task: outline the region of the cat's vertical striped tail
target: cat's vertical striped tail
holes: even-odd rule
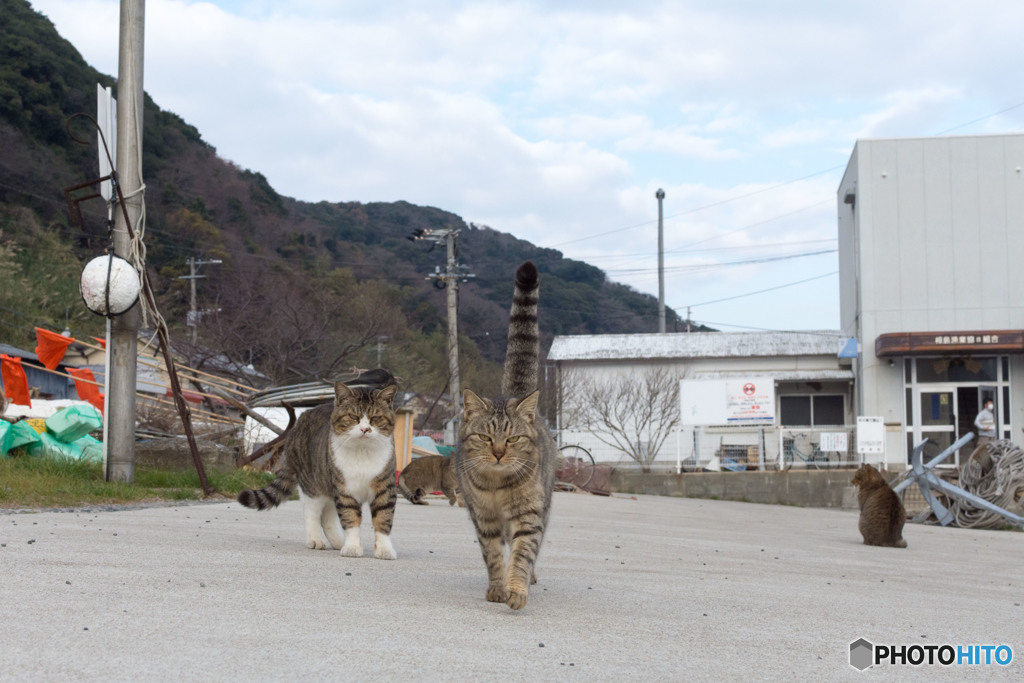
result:
[[[522,397],[534,391],[537,387],[538,372],[539,340],[538,306],[539,282],[538,271],[534,263],[526,261],[516,271],[513,302],[510,313],[508,340],[502,383],[502,392],[508,395]]]

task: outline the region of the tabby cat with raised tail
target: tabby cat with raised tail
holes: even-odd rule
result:
[[[361,557],[363,552],[360,536],[363,504],[369,504],[375,536],[374,557],[381,559],[397,559],[390,539],[396,502],[396,463],[392,435],[396,415],[392,404],[397,388],[395,384],[379,389],[364,387],[351,388],[339,381],[335,386],[334,404],[324,404],[303,413],[289,432],[284,445],[285,462],[272,482],[262,489],[241,491],[237,500],[244,506],[259,510],[275,507],[287,499],[298,487],[303,509],[307,546],[314,549],[325,549],[328,543],[346,557]]]
[[[555,481],[556,447],[543,420],[537,413],[539,393],[537,386],[539,342],[538,313],[538,273],[534,263],[526,262],[517,269],[502,387],[503,396],[491,399],[481,398],[469,389],[463,392],[464,407],[461,429],[461,444],[454,456],[459,488],[474,524],[488,575],[487,601],[504,602],[514,610],[522,609],[527,603],[529,585],[536,582],[535,565],[547,525]],[[510,547],[506,564],[505,543]]]
[[[879,471],[869,464],[863,464],[857,471],[850,482],[858,488],[858,501],[860,509],[859,528],[865,545],[906,548],[908,543],[901,536],[906,517],[902,502]]]

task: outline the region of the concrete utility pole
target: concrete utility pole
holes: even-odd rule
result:
[[[664,249],[663,226],[663,200],[665,196],[664,190],[659,188],[655,195],[658,201],[658,262],[659,296],[658,305],[659,323],[658,332],[662,334],[666,333],[666,321],[664,297]]]
[[[467,267],[457,264],[456,238],[460,230],[455,228],[447,228],[443,230],[417,230],[408,238],[412,240],[429,239],[437,243],[444,242],[446,246],[446,267],[443,273],[438,270],[426,277],[435,281],[435,286],[447,288],[447,313],[448,325],[447,348],[450,374],[449,385],[449,392],[452,399],[452,417],[456,442],[458,438],[458,424],[461,418],[461,394],[459,368],[457,309],[458,303],[458,281],[476,276],[465,271]]]
[[[197,267],[204,265],[214,265],[223,263],[218,259],[214,259],[206,261],[198,260],[191,256],[188,260],[190,267],[190,275],[186,276],[180,276],[176,279],[181,279],[190,280],[190,313],[189,318],[185,324],[192,327],[191,338],[192,345],[195,346],[197,339],[197,334],[199,318],[197,309],[196,282],[197,279],[205,278],[207,276],[197,274]]]
[[[376,354],[377,358],[376,365],[377,369],[382,367],[382,354],[383,350],[388,347],[383,342],[391,338],[387,336],[382,336],[378,338],[376,344]]]
[[[117,89],[117,120],[116,167],[129,221],[134,225],[142,215],[144,204],[141,159],[143,112],[144,0],[121,0],[120,13],[119,60]],[[127,312],[111,320],[109,330],[108,392],[105,409],[107,448],[105,480],[133,482],[136,408],[137,337],[140,317],[139,307],[138,303]],[[113,240],[115,255],[131,260],[129,230],[121,211],[115,211]]]
[[[445,235],[446,247],[446,262],[445,281],[447,292],[447,316],[448,326],[447,347],[450,373],[449,388],[452,399],[452,414],[453,424],[457,426],[461,418],[461,392],[459,367],[457,310],[458,306],[458,279],[454,277],[456,270],[455,238],[457,231],[448,230]],[[459,430],[455,427],[456,443],[457,443]]]

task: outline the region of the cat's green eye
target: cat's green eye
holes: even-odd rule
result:
[[[507,444],[508,443],[514,443],[518,442],[521,438],[520,436],[513,436],[506,439]]]
[[[491,441],[490,437],[487,436],[482,434],[477,434],[476,436],[481,440],[485,442],[486,443],[490,443]]]

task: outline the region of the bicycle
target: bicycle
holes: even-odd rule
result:
[[[567,444],[559,448],[556,467],[556,476],[558,483],[584,489],[591,480],[594,474],[595,462],[590,452],[582,446],[575,444]]]
[[[819,442],[811,441],[811,435],[804,433],[796,433],[789,439],[784,441],[784,469],[790,469],[798,461],[803,462],[805,468],[809,465],[817,469],[827,469],[840,464],[840,455],[835,452],[823,452],[820,448]]]

